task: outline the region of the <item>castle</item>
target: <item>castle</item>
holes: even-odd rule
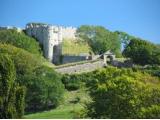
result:
[[[37,23],[28,23],[25,28],[26,34],[32,37],[36,38],[43,47],[43,51],[45,58],[46,58],[50,61],[56,64],[58,64],[60,60],[60,57],[62,53],[62,42],[64,38],[69,39],[73,39],[77,38],[75,36],[76,32],[76,28],[72,27],[68,27],[56,26],[47,24]]]
[[[22,32],[20,31],[25,30],[26,34],[32,37],[33,37],[38,40],[40,44],[43,48],[43,53],[45,57],[46,58],[51,62],[57,64],[59,63],[61,54],[62,54],[62,42],[64,38],[67,39],[76,39],[75,35],[76,33],[77,28],[73,27],[68,27],[56,26],[48,24],[38,23],[28,23],[25,29],[23,29],[11,26],[4,27],[0,27],[0,30],[9,29],[14,29],[18,31],[16,32]]]

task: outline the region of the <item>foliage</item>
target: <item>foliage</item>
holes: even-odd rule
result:
[[[94,72],[93,77],[92,83],[89,90],[90,90],[90,94],[93,101],[89,104],[87,106],[87,111],[88,115],[92,118],[159,118],[160,112],[160,103],[159,99],[160,95],[160,88],[159,90],[160,83],[159,79],[153,77],[148,74],[139,72],[134,72],[130,69],[107,68],[107,69],[98,70]]]
[[[22,48],[31,53],[35,54],[40,55],[41,51],[39,44],[36,40],[26,35],[24,35],[26,34],[22,32],[18,32],[15,30],[0,30],[0,43],[4,43],[13,45],[19,48]]]
[[[132,68],[132,69],[136,71],[139,70],[143,72],[145,72],[151,74],[152,76],[156,76],[160,78],[160,67],[156,65],[149,65],[144,67],[140,66],[136,66]]]
[[[42,62],[41,58],[38,58],[32,54],[22,49],[11,46],[13,45],[0,44],[0,53],[9,54],[14,63],[16,70],[17,75],[16,82],[21,85],[26,86],[27,89],[26,94],[25,100],[26,102],[26,106],[25,108],[27,112],[36,111],[43,109],[47,109],[50,107],[56,107],[62,99],[63,91],[63,85],[59,77],[58,78],[59,75],[51,68],[46,67],[42,66]],[[19,96],[20,98],[22,97],[20,96]]]
[[[61,79],[59,75],[51,68],[43,66],[40,66],[42,67],[37,68],[34,73],[29,75],[30,76],[25,76],[24,83],[25,85],[28,89],[28,91],[26,95],[26,111],[29,112],[34,112],[46,109],[48,109],[56,107],[63,101],[63,97],[64,87],[61,81]]]
[[[13,62],[8,55],[1,53],[0,56],[0,89],[1,87],[0,94],[0,118],[21,118],[23,114],[24,108],[24,94],[25,92],[23,87],[17,85],[15,81],[16,77],[16,74]]]
[[[81,88],[75,91],[65,91],[64,96],[64,100],[63,104],[62,104],[56,108],[48,111],[39,112],[35,113],[28,114],[23,117],[26,119],[45,119],[43,118],[48,119],[70,119],[79,118],[79,113],[83,108],[84,110],[84,103],[89,100],[89,96],[85,90],[82,89],[84,88]],[[78,98],[80,98],[80,101],[77,103],[73,103],[70,101],[74,101]]]
[[[128,33],[120,31],[115,31],[116,34],[117,32],[120,42],[121,40],[122,45],[123,43],[125,48],[129,43],[131,39],[135,39],[136,37],[133,36],[128,34]]]
[[[16,69],[16,71],[17,75],[21,74],[22,75],[32,73],[34,69],[40,66],[42,62],[43,59],[42,59],[38,57],[38,58],[32,54],[20,48],[18,48],[8,44],[0,44],[0,53],[2,53],[9,54],[15,65]]]
[[[103,27],[101,26],[90,26],[84,25],[79,28],[78,27],[77,34],[80,38],[82,38],[83,41],[87,41],[89,45],[92,49],[92,51],[96,54],[101,54],[107,51],[107,50],[111,50],[117,54],[118,56],[120,53],[120,42],[118,38],[118,35],[116,33],[112,32],[111,32]]]
[[[24,115],[25,103],[25,96],[26,90],[25,92],[26,88],[24,87],[17,87],[16,92],[16,102],[15,103],[16,105],[17,117],[20,118]]]
[[[70,75],[66,74],[64,76],[63,74],[62,80],[63,84],[64,84],[66,89],[69,90],[76,90],[80,88],[81,82],[78,78],[78,75],[72,74],[74,75]]]
[[[123,55],[126,57],[130,57],[133,61],[134,63],[142,65],[151,64],[160,64],[160,48],[157,46],[149,42],[143,40],[137,39],[132,39],[128,45],[126,47],[123,52]]]

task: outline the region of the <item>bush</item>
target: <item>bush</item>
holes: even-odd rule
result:
[[[142,73],[138,71],[134,72],[130,69],[107,68],[107,69],[98,70],[94,72],[93,76],[92,85],[89,90],[93,101],[89,104],[87,104],[87,113],[89,117],[94,118],[126,118],[159,118],[159,114],[160,108],[159,110],[160,102],[159,100],[160,96],[160,88],[159,90],[160,83],[159,79],[155,77],[153,77],[146,73]]]
[[[25,92],[23,87],[17,85],[15,81],[16,75],[16,74],[13,62],[8,55],[0,53],[0,89],[0,116],[1,120],[3,118],[21,118],[23,114],[24,108],[24,94]]]
[[[64,84],[66,89],[68,90],[72,90],[70,91],[75,90],[76,90],[80,88],[81,84],[81,82],[78,77],[78,75],[74,74],[75,75],[71,75],[65,74],[64,76],[63,74],[62,80],[63,84]]]
[[[41,50],[38,42],[34,39],[26,35],[22,32],[18,32],[15,30],[0,30],[0,43],[4,43],[13,45],[19,48],[22,48],[27,51],[31,53],[39,55],[41,54]]]
[[[160,77],[160,67],[155,65],[153,66],[149,66],[145,68],[141,69],[141,70],[146,72],[154,76]]]

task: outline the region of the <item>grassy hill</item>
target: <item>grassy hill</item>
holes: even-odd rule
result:
[[[74,40],[65,39],[62,43],[62,52],[63,56],[65,54],[75,55],[79,55],[81,53],[88,53],[92,50],[91,49],[88,44],[80,41]]]

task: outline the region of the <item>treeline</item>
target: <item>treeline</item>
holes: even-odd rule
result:
[[[101,26],[93,26],[83,25],[79,27],[77,31],[77,35],[81,41],[86,42],[88,43],[95,55],[96,54],[101,54],[109,50],[116,54],[116,57],[126,57],[131,59],[133,63],[141,65],[145,65],[149,64],[151,65],[155,64],[160,65],[160,46],[156,44],[154,44],[150,42],[134,36],[128,34],[124,32],[118,31],[112,32],[105,28]],[[122,52],[121,51],[121,47],[123,43],[124,47],[124,48]]]

